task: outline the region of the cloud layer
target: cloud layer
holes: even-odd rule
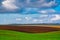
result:
[[[34,8],[38,8],[39,11],[41,8],[43,11],[46,7],[46,10],[48,8],[52,8],[58,5],[58,2],[57,4],[55,0],[5,0],[0,3],[2,4],[0,10],[3,9],[4,10],[7,12],[9,9],[10,13],[12,9],[13,12],[18,10],[22,10],[22,8]],[[3,7],[4,8],[2,8],[2,7]],[[27,9],[27,10],[28,10],[29,9]],[[0,12],[1,12],[2,11],[0,11]],[[4,12],[4,11],[3,10],[3,12]],[[39,8],[40,8],[40,9],[39,9]]]
[[[0,1],[0,24],[37,24],[40,23],[38,24],[43,23],[60,23],[60,6],[58,6],[57,0],[2,0],[4,1]],[[6,14],[1,14],[1,13],[5,13]],[[9,14],[7,13],[11,13],[12,14]],[[16,13],[17,14],[14,14],[12,13]],[[60,4],[60,1],[58,1],[59,2]],[[59,11],[59,12],[58,13],[58,11]]]
[[[56,23],[60,24],[60,14],[48,14],[50,15],[44,14],[31,14],[33,15],[29,14],[27,15],[15,14],[0,14],[0,24],[43,24],[43,23],[47,24],[51,23],[54,24],[58,24]],[[8,16],[7,17],[7,15],[8,15]]]

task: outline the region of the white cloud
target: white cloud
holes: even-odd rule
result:
[[[50,19],[53,21],[60,20],[60,15],[55,15],[56,16]]]
[[[16,18],[16,21],[21,21],[23,19],[19,18]]]
[[[19,8],[13,3],[17,1],[15,0],[5,0],[2,2],[2,6],[7,9],[12,10]]]
[[[46,2],[45,0],[39,0],[31,3],[30,1],[30,4],[27,6],[37,7],[41,7],[39,8],[46,7],[51,7],[57,5],[55,0],[51,0],[50,2]]]
[[[47,11],[46,10],[42,10],[37,12],[43,13],[47,13]]]
[[[34,19],[33,22],[38,22],[38,19]]]
[[[38,19],[33,19],[32,22],[35,23],[44,23],[44,20]]]
[[[48,2],[50,3],[43,3],[42,6],[49,7],[54,6],[52,5],[56,5],[55,0],[53,1]]]
[[[43,20],[39,20],[40,24],[41,23],[45,22]]]
[[[32,18],[30,17],[25,17],[26,20],[30,20]]]
[[[40,13],[45,13],[43,14],[48,13],[52,13],[57,12],[53,9],[48,9],[44,10],[37,11]]]

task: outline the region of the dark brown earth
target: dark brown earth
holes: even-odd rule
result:
[[[0,30],[10,30],[22,32],[33,33],[38,33],[49,32],[56,31],[60,31],[60,28],[48,27],[43,26],[45,27],[42,26],[10,26],[6,25],[4,26],[0,26]]]

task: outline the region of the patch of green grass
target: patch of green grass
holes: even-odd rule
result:
[[[39,33],[33,34],[35,33],[29,33],[19,32],[6,30],[0,30],[0,40],[60,40],[60,31],[53,32],[43,33]]]

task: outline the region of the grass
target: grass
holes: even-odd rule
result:
[[[0,30],[0,40],[60,40],[60,31],[53,32],[43,33],[34,33],[36,34],[32,33],[29,33],[19,32],[6,30]]]

